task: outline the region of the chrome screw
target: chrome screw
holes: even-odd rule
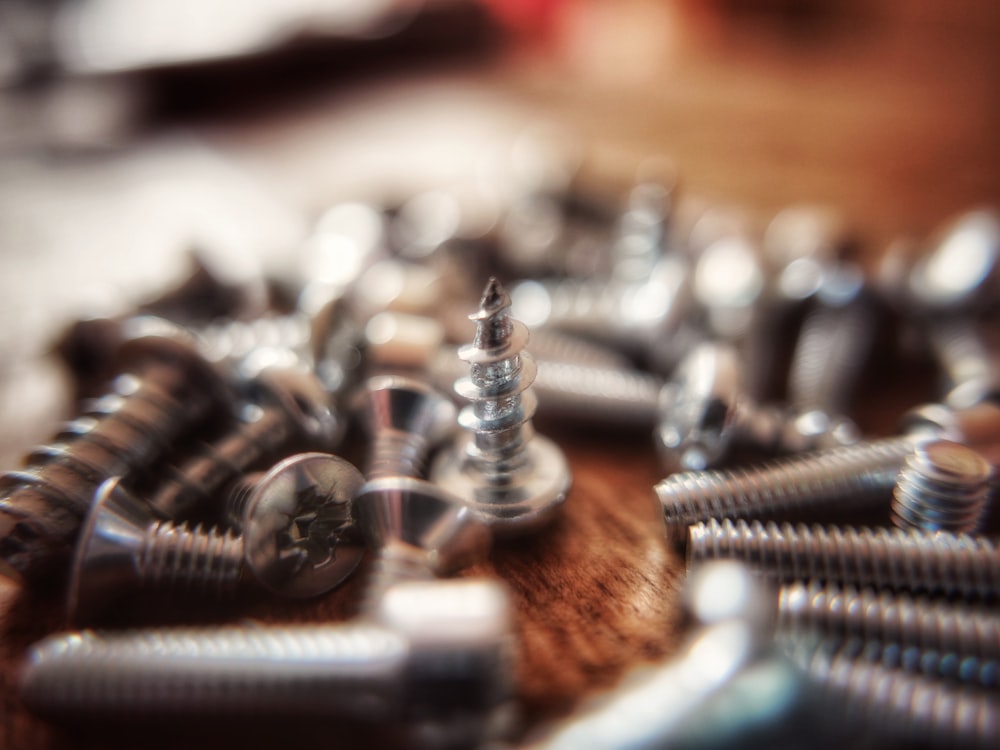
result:
[[[460,357],[471,364],[471,375],[455,383],[456,393],[473,403],[462,410],[458,421],[470,434],[453,445],[435,464],[432,471],[433,480],[460,498],[498,531],[505,533],[532,531],[551,521],[566,497],[571,481],[569,467],[560,449],[552,441],[533,433],[531,421],[537,402],[531,388],[536,372],[533,359],[523,350],[529,335],[525,325],[511,317],[509,296],[498,280],[491,278],[484,291],[479,310],[470,317],[478,324],[473,343],[460,349]]]
[[[736,558],[756,568],[769,579],[784,582],[815,580],[943,595],[990,602],[1000,599],[1000,548],[987,538],[962,534],[881,528],[877,529],[829,526],[814,526],[713,519],[692,525],[688,530],[687,557],[689,565],[715,558]]]
[[[891,520],[901,528],[916,528],[930,531],[973,532],[977,530],[987,509],[991,487],[992,468],[986,460],[972,448],[951,441],[938,440],[918,443],[907,457],[896,482],[891,508]]]
[[[996,356],[985,341],[981,331],[973,320],[962,317],[954,318],[946,317],[929,322],[926,329],[930,347],[945,374],[948,389],[943,402],[959,407],[991,397],[1000,387],[1000,372],[996,360]]]
[[[149,467],[182,435],[232,399],[222,377],[202,358],[188,334],[160,319],[137,319],[130,322],[128,339],[119,350],[119,360],[130,374],[116,380],[116,391],[102,398],[96,417],[76,422],[59,434],[58,442],[34,451],[25,470],[5,473],[0,482],[0,574],[34,583],[60,575],[59,568],[69,555],[98,485],[110,476],[129,475]]]
[[[89,621],[98,616],[111,599],[145,586],[202,591],[223,596],[234,594],[246,572],[271,593],[294,597],[316,596],[335,587],[356,569],[364,550],[345,534],[350,525],[350,500],[364,481],[358,471],[343,459],[327,454],[305,453],[281,461],[264,474],[247,498],[240,533],[216,528],[200,529],[157,520],[148,506],[127,494],[116,477],[102,483],[76,551],[67,605],[70,621]]]

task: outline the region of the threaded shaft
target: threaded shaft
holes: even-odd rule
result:
[[[373,612],[386,591],[394,585],[401,583],[434,580],[436,575],[428,563],[426,555],[423,551],[405,544],[390,542],[379,549],[365,591],[362,612]]]
[[[370,480],[392,477],[418,477],[422,475],[426,459],[430,446],[427,436],[419,433],[403,432],[390,429],[381,429],[374,434],[370,455],[366,465],[365,476]]]
[[[232,532],[215,529],[190,528],[185,524],[179,526],[168,522],[156,522],[146,530],[141,546],[136,555],[137,578],[140,585],[161,589],[191,591],[222,597],[234,596],[240,582],[244,566],[244,546],[242,537]]]
[[[992,467],[980,454],[965,445],[944,440],[919,443],[907,457],[898,478],[893,495],[891,514],[892,522],[901,528],[914,528],[932,531],[973,532],[978,528],[984,516],[989,498]]]
[[[87,718],[114,715],[167,715],[200,716],[237,713],[246,717],[256,710],[267,716],[315,714],[387,719],[396,703],[408,647],[404,637],[371,625],[317,625],[292,627],[224,627],[209,629],[165,629],[102,634],[86,631],[51,637],[34,646],[19,685],[24,702],[38,715],[56,718]]]
[[[252,320],[230,320],[206,326],[198,330],[199,346],[208,360],[215,362],[229,361],[234,362],[241,360],[255,350],[262,348],[276,348],[292,351],[307,360],[310,354],[311,336],[311,319],[298,311],[285,315],[260,317]]]
[[[766,517],[789,511],[813,510],[834,505],[845,510],[868,506],[889,499],[897,474],[913,444],[910,438],[900,437],[828,449],[799,457],[766,462],[754,468],[676,473],[659,482],[655,488],[668,524],[683,526],[713,518]]]
[[[1000,550],[987,538],[941,532],[932,533],[909,530],[797,525],[714,519],[690,526],[687,553],[689,564],[708,559],[730,557],[740,559],[758,568],[770,579],[781,582],[810,579],[991,601],[1000,599]]]
[[[865,661],[852,659],[841,653],[831,655],[823,649],[818,649],[810,656],[801,660],[810,679],[820,686],[825,698],[824,703],[849,722],[859,722],[899,739],[924,746],[994,748],[1000,744],[1000,701],[995,694],[967,687],[951,686],[929,678],[891,669]]]
[[[577,336],[549,329],[532,330],[531,339],[532,352],[537,361],[572,364],[590,367],[616,369],[626,369],[631,366],[628,359],[614,350],[602,345],[593,343]]]
[[[1000,658],[1000,615],[974,607],[916,599],[906,593],[893,593],[847,585],[797,582],[782,587],[779,596],[779,623],[782,629],[793,631],[816,629],[839,639],[859,638],[919,647],[925,650],[942,651],[994,660]]]
[[[983,383],[985,387],[995,382],[997,374],[992,365],[993,357],[987,345],[974,324],[964,317],[947,317],[929,323],[928,328],[930,345],[938,361],[945,372],[952,388],[975,382]]]

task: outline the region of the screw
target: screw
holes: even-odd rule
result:
[[[831,655],[827,649],[820,647],[797,657],[810,679],[823,693],[825,710],[836,712],[836,717],[849,723],[857,723],[902,741],[922,746],[995,748],[1000,742],[1000,703],[994,694],[969,687],[950,686],[933,679],[850,658],[843,653]]]
[[[885,666],[902,667],[988,686],[996,683],[1000,666],[1000,621],[995,614],[977,608],[915,598],[910,595],[832,584],[798,582],[781,587],[778,599],[778,617],[780,630],[800,638],[816,631],[826,640],[840,644],[849,643],[856,654],[869,661],[881,661]]]
[[[925,327],[932,352],[945,372],[948,392],[944,398],[944,402],[959,407],[983,400],[996,393],[1000,384],[1000,377],[993,353],[975,322],[963,317],[946,317],[929,320]]]
[[[240,419],[232,429],[213,443],[203,444],[201,453],[172,470],[172,479],[161,486],[148,502],[162,518],[173,519],[179,518],[216,497],[219,490],[240,477],[259,460],[297,442],[304,442],[315,448],[327,450],[339,443],[346,423],[329,404],[330,399],[321,382],[309,371],[296,364],[290,366],[280,362],[269,365],[244,384],[253,399],[244,405]]]
[[[963,534],[882,528],[876,529],[830,526],[813,526],[714,519],[691,525],[688,531],[687,556],[689,565],[713,558],[737,558],[760,570],[767,578],[783,582],[814,579],[823,581],[959,597],[971,600],[994,601],[1000,596],[1000,550],[988,538]]]
[[[89,721],[138,717],[211,718],[225,720],[256,718],[330,721],[331,717],[368,722],[376,728],[410,729],[415,745],[429,747],[474,747],[498,730],[510,693],[511,611],[504,587],[491,581],[463,580],[411,586],[392,592],[384,607],[388,627],[368,622],[355,624],[161,629],[100,633],[88,631],[52,636],[33,647],[20,676],[20,695],[34,713],[52,720]]]
[[[363,481],[356,469],[344,460],[328,454],[310,453],[295,455],[276,464],[257,482],[247,500],[239,535],[227,530],[194,528],[156,520],[150,508],[125,492],[117,477],[102,483],[76,551],[67,605],[70,621],[92,621],[111,598],[144,586],[191,589],[223,595],[233,595],[246,570],[268,591],[284,596],[309,597],[328,591],[349,576],[360,561],[364,550],[346,538],[345,532],[350,523],[350,501]]]
[[[530,388],[535,375],[534,360],[523,350],[528,338],[528,328],[510,315],[510,298],[497,279],[491,278],[485,288],[478,312],[469,317],[478,325],[473,343],[460,349],[460,357],[471,364],[471,375],[455,383],[456,393],[473,403],[462,410],[458,420],[470,433],[437,461],[432,472],[433,480],[461,498],[498,531],[511,533],[533,530],[551,521],[566,497],[571,479],[565,457],[554,443],[533,433],[531,421],[537,401]]]
[[[369,479],[356,494],[352,505],[355,522],[371,548],[378,550],[375,574],[369,584],[363,610],[370,613],[377,610],[387,590],[403,581],[432,580],[435,576],[451,572],[482,556],[488,551],[490,539],[488,530],[462,501],[440,487],[420,478],[425,459],[431,448],[455,429],[455,410],[450,401],[423,382],[397,376],[381,376],[369,379],[365,393],[367,423],[374,440],[366,474]]]
[[[986,511],[991,487],[992,468],[986,460],[974,450],[961,444],[945,440],[919,442],[907,457],[896,483],[891,509],[892,522],[901,528],[916,528],[931,531],[972,532],[977,530]]]
[[[128,475],[150,466],[178,437],[209,416],[211,411],[231,399],[220,376],[198,353],[190,338],[176,327],[157,319],[140,319],[128,326],[136,333],[120,347],[119,358],[132,375],[116,380],[117,392],[104,397],[100,416],[75,424],[61,434],[60,442],[36,451],[25,470],[6,473],[0,480],[0,574],[36,583],[59,572],[60,565],[69,555],[97,486],[110,476]]]

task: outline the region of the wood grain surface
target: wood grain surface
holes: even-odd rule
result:
[[[571,2],[555,31],[460,66],[453,61],[414,72],[392,71],[364,80],[310,88],[247,114],[215,111],[181,122],[287,200],[314,213],[335,199],[356,194],[366,197],[392,177],[403,195],[426,183],[416,169],[436,165],[431,181],[458,182],[459,167],[476,142],[468,133],[508,134],[541,117],[576,133],[587,155],[586,167],[607,180],[626,183],[644,157],[667,156],[677,165],[684,191],[711,202],[738,205],[759,223],[789,202],[821,202],[839,208],[865,239],[866,259],[876,259],[891,239],[908,233],[920,238],[954,212],[982,203],[1000,206],[1000,14],[990,2],[821,2],[811,14],[801,10],[811,3],[670,2]],[[573,486],[561,519],[534,539],[498,544],[489,562],[465,572],[505,580],[516,604],[519,653],[516,684],[529,728],[572,711],[582,700],[614,685],[628,669],[672,653],[680,639],[678,597],[684,562],[665,543],[651,485],[661,477],[650,437],[541,421],[538,428],[565,448],[573,471]],[[24,592],[0,579],[0,747],[43,749],[181,744],[178,739],[105,729],[58,731],[34,719],[19,705],[14,688],[18,666],[31,642],[62,627],[59,597]],[[365,569],[340,589],[314,602],[242,601],[237,612],[196,613],[191,620],[251,618],[268,622],[345,620],[355,612]],[[889,432],[899,409],[930,393],[902,370],[875,372],[854,416],[870,432]],[[220,747],[248,741],[214,733],[185,745]],[[389,123],[373,134],[360,105]],[[43,438],[52,425],[38,424],[36,437]]]

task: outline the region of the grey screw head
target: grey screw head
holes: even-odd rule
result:
[[[489,529],[463,501],[440,487],[427,481],[411,477],[384,477],[368,481],[358,492],[353,501],[353,512],[356,523],[370,545],[380,549],[393,544],[404,544],[420,554],[434,574],[444,575],[484,558],[488,552],[491,540]]]
[[[352,499],[364,481],[359,471],[344,459],[325,453],[302,453],[279,462],[260,479],[250,497],[242,523],[246,564],[260,584],[272,592],[288,597],[312,597],[334,588],[354,571],[364,554],[364,545],[350,534]]]
[[[364,417],[371,435],[377,435],[382,429],[401,433],[424,436],[430,445],[439,442],[456,429],[456,409],[450,401],[428,384],[416,379],[395,375],[384,375],[370,378],[366,381],[364,395]]]

